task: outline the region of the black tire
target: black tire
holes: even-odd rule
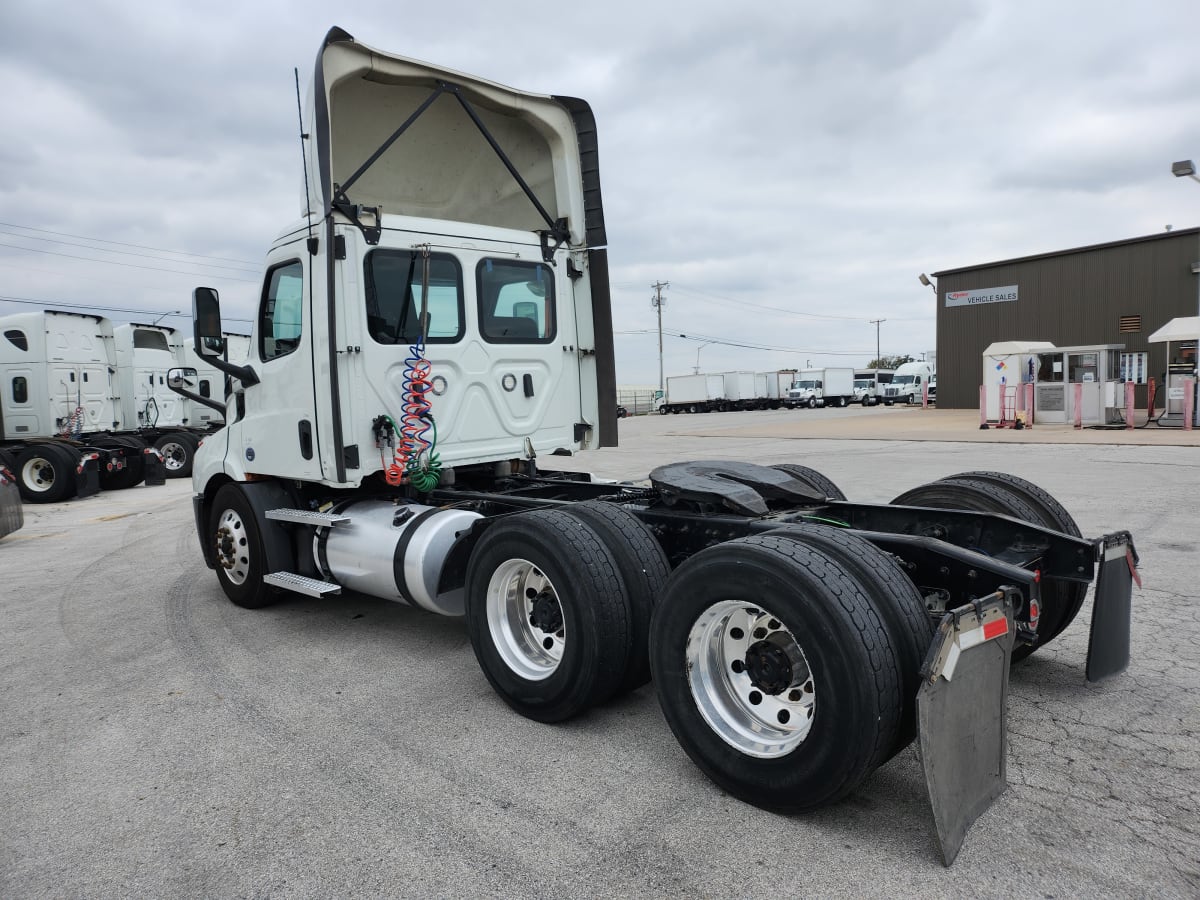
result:
[[[622,694],[640,687],[650,680],[648,649],[650,620],[659,596],[670,574],[670,568],[666,555],[651,529],[634,514],[618,505],[601,501],[589,501],[568,506],[563,511],[583,521],[595,531],[612,555],[624,585],[623,595],[627,601],[627,617],[631,638],[631,649],[625,675],[617,691]]]
[[[884,403],[886,406],[890,407],[893,405],[894,401],[890,400],[885,400]]]
[[[666,405],[662,405],[658,410],[661,415],[665,415],[671,411]]]
[[[821,548],[768,534],[722,543],[695,554],[673,573],[651,624],[651,667],[663,715],[688,756],[718,785],[749,804],[785,812],[803,811],[833,803],[850,793],[891,754],[900,731],[903,704],[900,677],[889,634],[871,602],[836,559]]]
[[[78,470],[82,460],[81,451],[71,444],[59,443],[52,445],[49,449],[63,459],[66,468],[65,472],[68,484],[66,498],[72,498],[78,495]]]
[[[870,405],[870,399],[868,396],[864,395],[861,400],[861,404],[864,408]]]
[[[697,406],[693,404],[688,407],[686,411],[690,414],[694,414],[697,413]]]
[[[816,408],[817,404],[815,397],[810,397],[806,402],[807,408],[812,409]]]
[[[61,501],[71,496],[75,481],[74,467],[69,466],[66,456],[60,453],[56,444],[47,442],[28,446],[17,454],[14,474],[22,500],[29,503],[49,503]]]
[[[995,471],[972,471],[950,476],[954,481],[970,480],[989,483],[1019,497],[1037,512],[1037,518],[1029,520],[1074,537],[1083,537],[1079,527],[1069,512],[1049,493],[1035,484],[1017,476]],[[1046,579],[1042,584],[1042,618],[1039,622],[1039,647],[1049,643],[1064,631],[1073,621],[1082,607],[1087,591],[1087,586],[1079,583]]]
[[[181,431],[167,434],[160,437],[153,443],[162,455],[165,474],[166,478],[181,478],[190,476],[193,469],[195,453],[199,445],[198,439],[190,433]]]
[[[826,499],[847,500],[846,496],[837,486],[834,482],[816,470],[805,466],[793,464],[779,464],[771,466],[773,469],[787,473],[806,486],[821,493]]]
[[[249,609],[262,608],[278,600],[280,591],[263,583],[265,554],[260,527],[251,505],[238,484],[226,484],[217,491],[209,512],[206,540],[214,543],[217,562],[216,571],[222,590],[235,605]]]
[[[895,558],[852,532],[825,525],[807,524],[769,533],[819,548],[836,560],[870,600],[887,629],[899,670],[903,708],[899,733],[890,756],[907,747],[916,736],[916,696],[920,683],[920,669],[932,639],[934,624],[925,607],[923,597]]]
[[[894,505],[905,505],[995,513],[1035,524],[1041,524],[1036,509],[1016,494],[988,481],[949,477],[938,481],[919,486],[903,493],[890,502]],[[1048,583],[1043,587],[1039,631],[1044,627],[1049,631],[1058,616],[1063,605],[1054,586]],[[1012,658],[1014,662],[1025,658],[1037,648],[1019,642],[1014,647]],[[1039,646],[1044,642],[1039,637]]]
[[[509,707],[529,718],[544,722],[562,721],[612,697],[619,690],[628,667],[631,645],[626,602],[618,566],[596,531],[579,519],[557,510],[538,510],[505,517],[488,528],[471,553],[466,576],[466,613],[468,630],[477,660],[489,682]]]

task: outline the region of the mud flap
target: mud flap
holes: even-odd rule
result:
[[[1136,581],[1141,586],[1136,570],[1138,557],[1129,532],[1124,531],[1106,535],[1096,543],[1099,566],[1094,595],[1093,613],[1087,654],[1086,677],[1089,682],[1095,682],[1122,671],[1127,667],[1130,657],[1132,584]]]
[[[1009,662],[1014,639],[1013,612],[1021,597],[1018,589],[1005,587],[995,593],[946,614],[936,632],[922,671],[922,683],[917,695],[917,713],[921,756],[944,865],[952,865],[972,824],[1006,788],[1007,728],[1006,724]]]

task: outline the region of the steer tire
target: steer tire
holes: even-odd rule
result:
[[[487,529],[473,549],[466,571],[466,614],[468,631],[477,660],[486,678],[505,702],[522,715],[544,723],[565,720],[609,699],[619,690],[626,675],[632,648],[624,587],[616,561],[595,530],[581,520],[558,510],[535,510],[502,518]]]
[[[617,691],[618,695],[638,688],[650,680],[648,649],[650,619],[657,600],[670,574],[670,568],[666,555],[649,527],[630,511],[618,505],[597,500],[573,504],[562,510],[582,521],[596,532],[612,555],[624,584],[623,594],[628,603],[627,616],[631,639],[631,651],[625,675]]]
[[[904,701],[898,663],[888,628],[836,553],[789,538],[760,534],[715,545],[692,556],[673,573],[651,623],[651,667],[660,704],[671,729],[691,760],[723,789],[750,804],[783,812],[800,812],[836,802],[857,788],[894,750],[901,728]]]
[[[847,500],[846,496],[837,486],[834,482],[818,471],[809,467],[795,464],[778,464],[770,467],[776,470],[787,473],[806,486],[822,494],[826,499],[841,500]]]
[[[991,471],[972,471],[950,476],[953,480],[982,482],[991,484],[1020,498],[1037,512],[1037,516],[1029,521],[1074,537],[1083,537],[1074,519],[1056,498],[1036,484],[1010,474]],[[1042,582],[1042,616],[1038,629],[1039,638],[1038,647],[1044,646],[1063,632],[1073,621],[1082,607],[1088,587],[1081,583],[1047,579]]]
[[[17,454],[14,473],[22,500],[29,503],[51,503],[67,499],[72,495],[75,482],[75,472],[66,455],[61,453],[57,444],[47,442],[29,445]]]
[[[210,509],[205,540],[214,544],[218,579],[222,589],[231,602],[240,607],[254,609],[265,607],[277,601],[282,594],[279,590],[264,583],[266,555],[259,523],[251,505],[240,487],[235,484],[226,484],[217,491]]]

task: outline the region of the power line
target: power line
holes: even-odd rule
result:
[[[146,266],[112,260],[107,260],[78,256],[54,251],[9,244],[0,241],[0,246],[25,251],[57,256],[90,262],[136,268],[145,270],[165,272],[183,275],[196,276],[206,273],[188,272],[180,270]],[[251,283],[257,283],[257,279],[237,278],[231,276],[214,274],[210,276],[215,279]]]
[[[87,244],[56,239],[36,237],[0,230],[0,234],[31,240],[37,240],[45,242],[94,250],[100,252],[113,253],[168,262],[174,262],[210,268],[225,269],[247,274],[257,271],[257,267],[250,268],[221,265],[216,263],[196,262],[185,260],[179,260],[122,250],[112,250]]]
[[[778,307],[741,300],[687,288],[674,284],[675,288],[687,294],[695,295],[705,302],[738,305],[806,318],[861,322],[871,320],[862,316],[844,316],[808,313],[797,310]],[[932,316],[898,318],[894,321],[928,321]]]
[[[830,350],[822,348],[793,348],[769,346],[703,335],[664,332],[664,336],[675,337],[691,341],[703,342],[739,348],[776,352],[801,353],[811,353],[840,356],[856,356],[869,355],[870,350]],[[656,330],[648,329],[615,331],[614,335],[654,334]]]
[[[19,304],[33,305],[42,307],[51,306],[58,306],[70,308],[152,316],[190,318],[190,314],[184,313],[167,312],[161,313],[151,310],[112,307],[93,304],[75,303],[50,300],[36,300],[28,298],[0,295],[0,301]],[[251,319],[231,318],[224,318],[223,321],[251,322]]]
[[[240,263],[253,267],[259,266],[259,262],[232,258],[228,258],[171,250],[143,245],[77,235],[12,223],[0,222],[0,226],[20,229],[96,242],[113,244],[119,246],[126,246],[159,252],[209,259],[214,259],[229,262]]]

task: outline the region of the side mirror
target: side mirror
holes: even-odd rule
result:
[[[224,338],[222,332],[221,318],[218,293],[214,288],[198,287],[193,292],[194,347],[197,354],[203,357],[220,357],[224,350]]]
[[[193,368],[170,368],[167,374],[168,387],[172,389],[176,389],[180,388],[191,389],[193,386],[197,377],[197,370]]]

